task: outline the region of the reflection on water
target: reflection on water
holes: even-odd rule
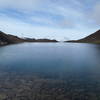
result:
[[[100,100],[100,45],[88,44],[67,43],[23,43],[25,44],[20,44],[7,46],[3,47],[0,48],[0,87],[0,97],[9,100],[15,100],[12,98],[16,98],[16,100],[68,100]]]

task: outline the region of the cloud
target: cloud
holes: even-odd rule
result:
[[[30,18],[31,22],[36,23],[39,25],[46,26],[46,27],[50,27],[53,28],[51,27],[59,28],[63,28],[61,29],[67,28],[71,28],[75,27],[74,24],[74,22],[63,17],[56,19],[57,18],[53,19],[51,18],[37,17],[33,17],[33,16]]]
[[[56,39],[60,40],[69,39],[78,39],[87,35],[85,32],[85,29],[81,29],[81,27],[79,31],[79,29],[74,29],[72,30],[68,29],[64,29],[58,28],[57,30],[54,26],[53,28],[42,26],[34,25],[26,23],[24,23],[24,22],[17,19],[7,17],[6,15],[0,15],[0,30],[10,34],[16,35],[22,37],[41,38],[45,38]],[[86,33],[91,33],[91,31],[90,31]],[[92,32],[94,31],[93,29]]]
[[[39,24],[52,25],[53,25],[53,23],[51,19],[42,17],[43,18],[39,17],[33,17],[33,16],[29,19],[32,19],[30,20]]]
[[[85,1],[81,0],[0,0],[0,27],[2,31],[4,30],[5,32],[14,34],[19,36],[23,36],[21,34],[22,32],[25,36],[34,37],[49,37],[53,38],[54,37],[59,39],[66,37],[70,39],[77,39],[82,37],[89,33],[93,32],[98,27],[93,27],[93,29],[90,29],[93,21],[96,23],[94,24],[99,24],[100,22],[100,12],[99,14],[100,8],[100,3],[95,4],[91,1],[96,1],[94,0],[89,0]],[[88,13],[91,13],[91,17],[87,17]],[[86,30],[87,32],[87,33],[85,32]],[[88,4],[89,6],[86,5]]]
[[[82,7],[84,5],[80,2],[82,1],[76,0],[71,0],[72,3],[77,6]]]
[[[52,3],[51,0],[25,0],[27,1],[23,0],[0,0],[0,8],[6,9],[10,10],[8,9],[14,9],[13,13],[12,11],[11,13],[18,15],[17,13],[19,12],[15,13],[17,11],[18,11],[22,13],[20,16],[23,16],[23,20],[25,17],[25,21],[26,20],[30,19],[28,20],[34,22],[37,24],[45,25],[49,25],[50,26],[51,24],[51,27],[55,27],[53,26],[57,27],[66,28],[70,28],[74,26],[74,24],[73,20],[68,18],[68,14],[69,16],[73,16],[73,14],[78,15],[80,14],[74,11],[72,13],[72,10],[67,8],[64,8],[62,4],[62,6],[59,5],[61,4],[56,2],[55,4],[52,0]],[[44,17],[41,17],[42,14],[45,14]],[[37,15],[39,12],[40,14],[37,17]],[[27,15],[23,15],[24,12]],[[62,1],[60,0],[59,0],[60,2]],[[46,16],[48,17],[45,17]]]
[[[96,24],[100,25],[100,2],[96,3],[96,5],[94,7],[92,13],[91,11],[92,14],[91,15],[93,20]]]
[[[10,8],[20,10],[31,10],[38,6],[40,4],[40,0],[0,0],[0,8],[7,8],[5,9]]]
[[[69,28],[73,28],[77,22],[76,21],[83,17],[83,14],[77,9],[71,7],[71,5],[77,6],[81,6],[81,2],[80,4],[79,0],[62,0],[64,1],[60,0],[56,1],[57,0],[25,0],[27,1],[23,0],[0,0],[0,8],[5,8],[9,10],[8,8],[15,9],[15,11],[18,10],[16,11],[22,12],[22,15],[20,16],[28,17],[26,18],[33,22],[43,25],[43,24],[45,25],[49,24],[48,25],[52,27],[56,26],[54,27]],[[47,16],[45,17],[44,18],[39,15],[46,14],[43,16]],[[30,15],[23,15],[23,13],[29,14]],[[40,13],[38,16],[35,16],[36,14]],[[15,12],[11,12],[14,13],[15,15]],[[35,12],[35,15],[34,14]]]

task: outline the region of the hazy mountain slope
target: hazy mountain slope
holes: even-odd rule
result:
[[[43,39],[39,39],[27,38],[23,39],[13,35],[7,34],[1,31],[0,32],[0,45],[4,45],[17,43],[26,42],[59,42],[57,40]]]
[[[78,40],[66,41],[69,42],[76,42],[89,43],[100,43],[100,30],[99,30],[94,33],[82,39]]]
[[[8,44],[19,43],[24,41],[24,39],[19,38],[19,37],[7,34],[3,33],[5,32],[0,31],[0,45],[4,45]]]

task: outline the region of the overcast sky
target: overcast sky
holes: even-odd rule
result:
[[[8,33],[22,37],[44,38],[54,38],[59,40],[63,40],[76,39],[82,38],[94,32],[99,29],[100,29],[100,0],[0,0],[0,30]]]

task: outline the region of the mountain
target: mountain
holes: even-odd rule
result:
[[[19,37],[8,34],[3,33],[5,32],[0,31],[0,45],[5,45],[10,44],[19,43],[24,41],[24,39],[19,38]]]
[[[7,34],[1,31],[0,32],[0,46],[3,45],[13,44],[17,43],[26,42],[59,42],[57,40],[43,39],[37,39],[25,38],[26,39],[20,38],[18,37],[13,35]]]
[[[27,42],[59,42],[57,40],[53,39],[54,40],[48,39],[37,39],[29,38],[25,38],[24,41]]]
[[[75,40],[67,41],[65,42],[73,42],[86,43],[100,43],[100,30],[99,30],[94,33],[84,38],[79,40]]]

